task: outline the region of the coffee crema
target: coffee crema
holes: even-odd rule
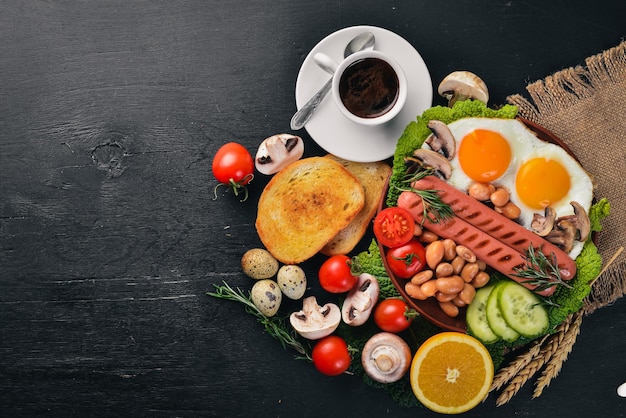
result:
[[[382,59],[372,57],[368,57],[356,61],[348,66],[341,76],[339,86],[339,95],[344,106],[353,114],[362,118],[375,118],[383,115],[391,110],[398,99],[399,93],[399,79],[391,65]]]

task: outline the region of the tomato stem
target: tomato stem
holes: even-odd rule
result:
[[[248,188],[245,186],[253,180],[254,176],[253,174],[248,174],[239,181],[238,182],[231,178],[230,178],[228,183],[220,183],[215,186],[214,191],[214,201],[218,198],[217,194],[217,190],[222,186],[228,186],[233,192],[235,196],[239,196],[240,191],[244,191],[244,197],[239,202],[243,202],[247,200],[249,195]]]

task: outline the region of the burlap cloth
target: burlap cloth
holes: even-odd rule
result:
[[[626,40],[619,45],[585,60],[584,64],[563,70],[526,86],[531,100],[519,95],[513,95],[507,98],[507,102],[519,106],[519,115],[548,129],[568,145],[594,180],[596,198],[607,198],[611,206],[611,214],[603,223],[603,228],[598,237],[598,248],[606,268],[594,283],[585,307],[585,313],[591,313],[597,308],[608,305],[626,293],[626,252],[620,252],[626,240]]]

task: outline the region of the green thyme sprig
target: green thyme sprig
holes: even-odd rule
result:
[[[523,256],[526,265],[514,269],[515,273],[513,275],[522,279],[526,283],[537,286],[536,291],[540,291],[545,290],[555,285],[561,285],[571,289],[571,286],[562,279],[555,253],[551,252],[549,256],[544,253],[540,247],[536,249],[531,244]]]
[[[433,223],[440,223],[452,218],[455,216],[453,209],[447,204],[443,202],[439,194],[440,190],[419,190],[409,186],[414,182],[420,180],[429,175],[433,175],[435,171],[432,167],[420,166],[416,171],[408,173],[403,183],[410,185],[407,187],[402,186],[397,188],[402,191],[410,191],[415,193],[421,197],[423,205],[423,217],[422,224],[427,218]]]
[[[214,284],[215,292],[207,292],[207,295],[221,299],[234,301],[243,304],[246,312],[256,317],[257,321],[263,325],[268,334],[279,341],[284,348],[290,347],[300,354],[297,359],[312,361],[310,350],[301,343],[296,337],[295,332],[286,325],[285,318],[276,316],[272,317],[267,317],[255,306],[251,299],[249,294],[247,295],[239,288],[234,289],[223,280],[223,285],[218,285]]]

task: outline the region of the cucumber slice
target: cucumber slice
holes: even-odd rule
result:
[[[535,338],[545,333],[549,326],[549,321],[548,312],[538,296],[524,286],[514,282],[504,282],[499,293],[498,302],[498,306],[506,323],[513,329],[524,337],[531,338]]]
[[[468,329],[471,334],[486,344],[494,343],[499,340],[499,336],[495,334],[489,326],[486,315],[486,306],[488,298],[494,287],[493,285],[478,289],[474,298],[470,305],[468,307],[466,313],[466,321]]]
[[[491,292],[487,300],[486,309],[486,315],[489,326],[494,333],[506,341],[511,342],[517,340],[520,336],[520,334],[508,325],[501,312],[499,302],[500,294],[504,285],[508,282],[502,282],[497,284]]]

